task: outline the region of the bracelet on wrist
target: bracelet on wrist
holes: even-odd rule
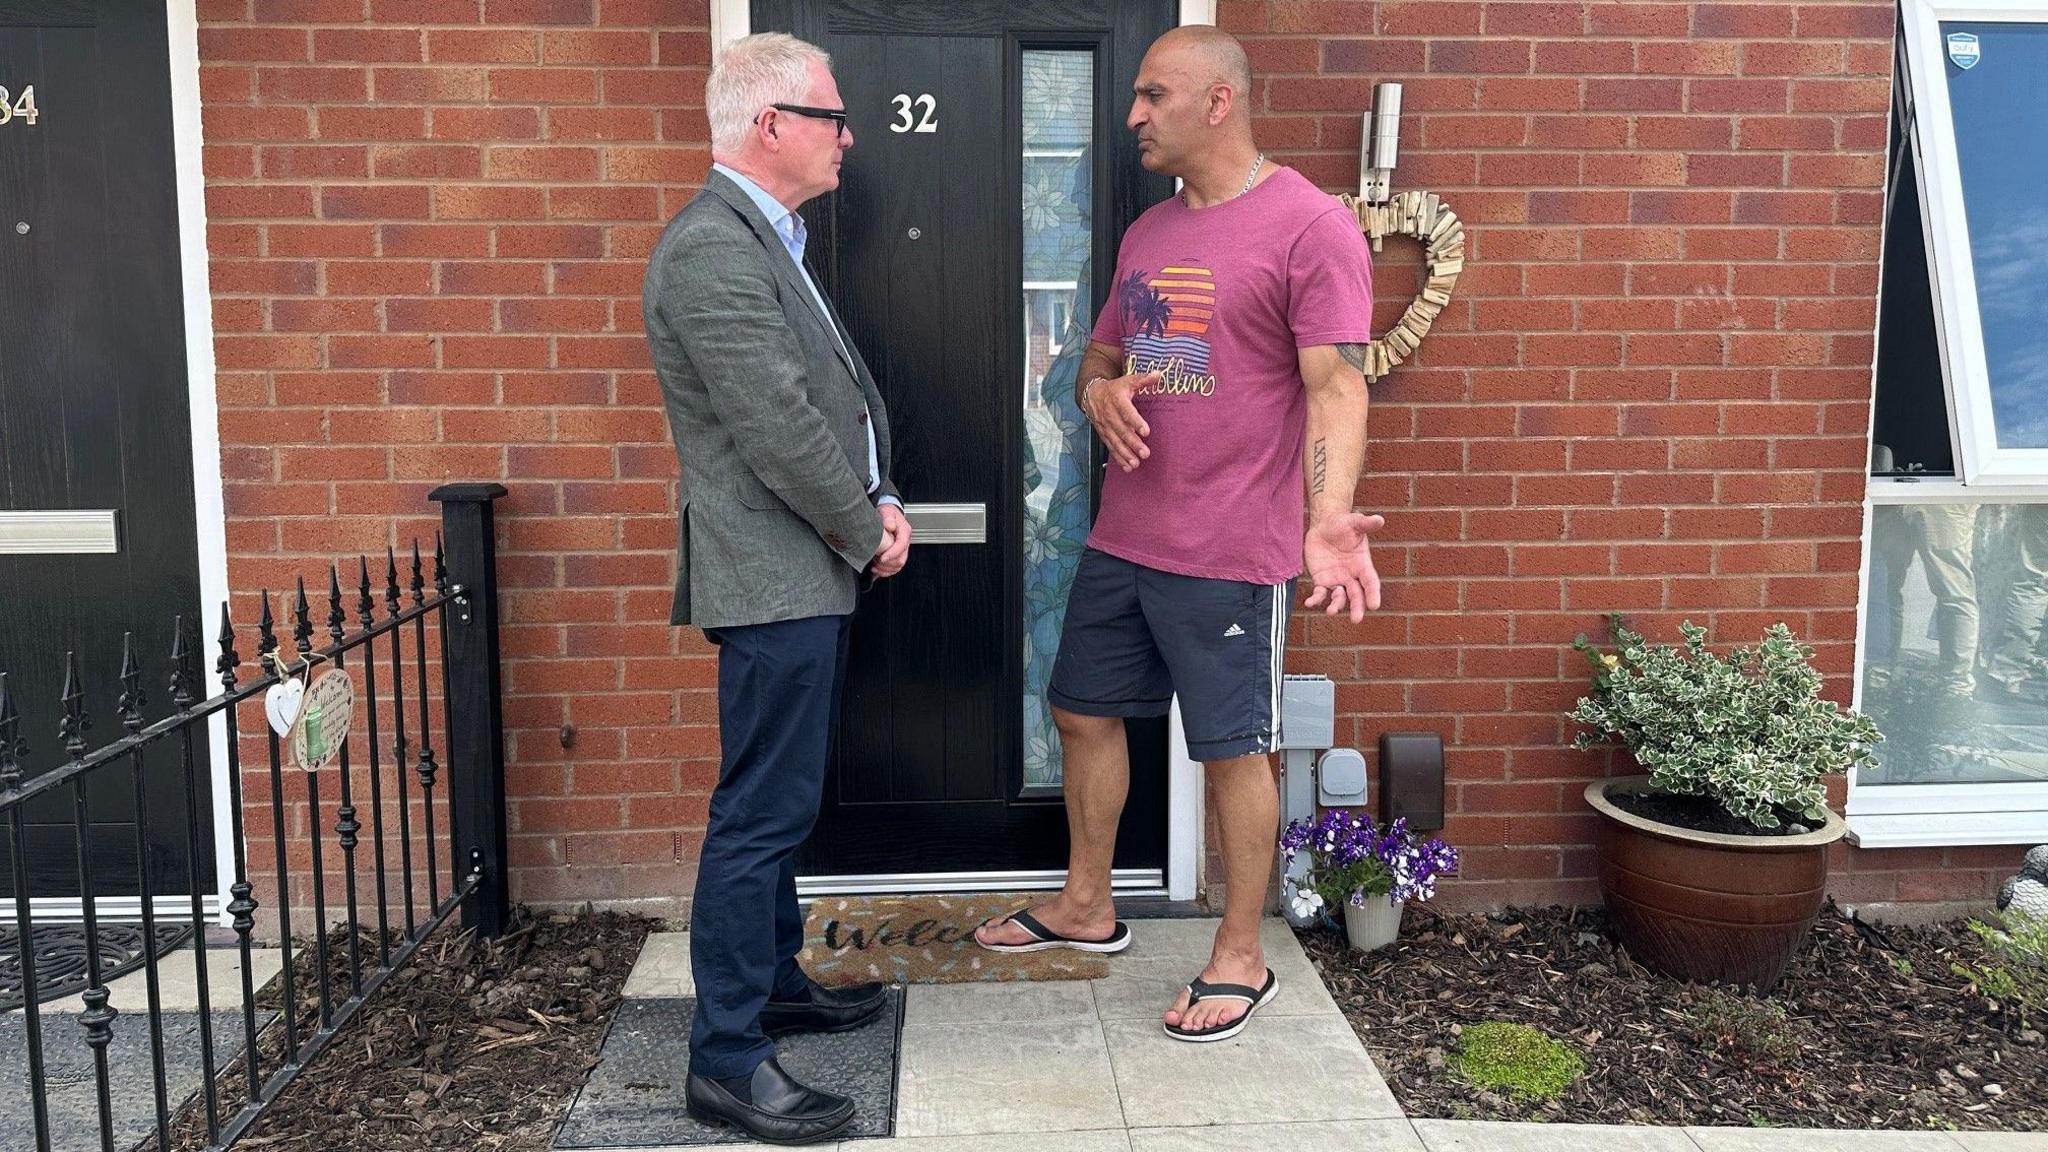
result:
[[[1082,384],[1076,398],[1076,403],[1083,413],[1087,414],[1085,403],[1086,397],[1095,385],[1104,382],[1107,378],[1098,374],[1090,378]]]

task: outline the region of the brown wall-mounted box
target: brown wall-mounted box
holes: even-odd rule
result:
[[[1445,793],[1444,757],[1441,736],[1432,732],[1385,732],[1379,738],[1379,764],[1378,815],[1383,824],[1405,816],[1410,828],[1419,832],[1440,830],[1444,825]]]

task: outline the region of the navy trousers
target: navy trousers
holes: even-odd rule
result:
[[[691,1035],[691,1072],[710,1077],[745,1076],[776,1051],[757,1021],[765,1001],[800,997],[809,983],[794,959],[803,946],[803,919],[796,897],[794,855],[815,824],[845,670],[850,616],[822,617],[706,631],[719,650],[718,682],[722,759],[719,782],[713,793],[695,890],[691,926],[691,957],[697,1002]]]

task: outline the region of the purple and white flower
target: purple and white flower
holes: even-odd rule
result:
[[[1309,869],[1303,882],[1289,881],[1289,905],[1299,918],[1313,915],[1319,910],[1333,911],[1341,904],[1363,907],[1368,898],[1384,897],[1394,904],[1434,897],[1437,877],[1457,870],[1457,851],[1439,837],[1420,841],[1402,818],[1383,828],[1354,810],[1330,809],[1314,822],[1291,820],[1279,843],[1289,865],[1303,850],[1309,854]]]

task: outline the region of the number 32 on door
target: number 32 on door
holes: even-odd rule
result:
[[[898,117],[890,126],[892,132],[936,133],[938,129],[935,113],[937,100],[929,93],[921,94],[914,99],[908,94],[900,93],[892,97]],[[913,107],[920,114],[913,117]]]

